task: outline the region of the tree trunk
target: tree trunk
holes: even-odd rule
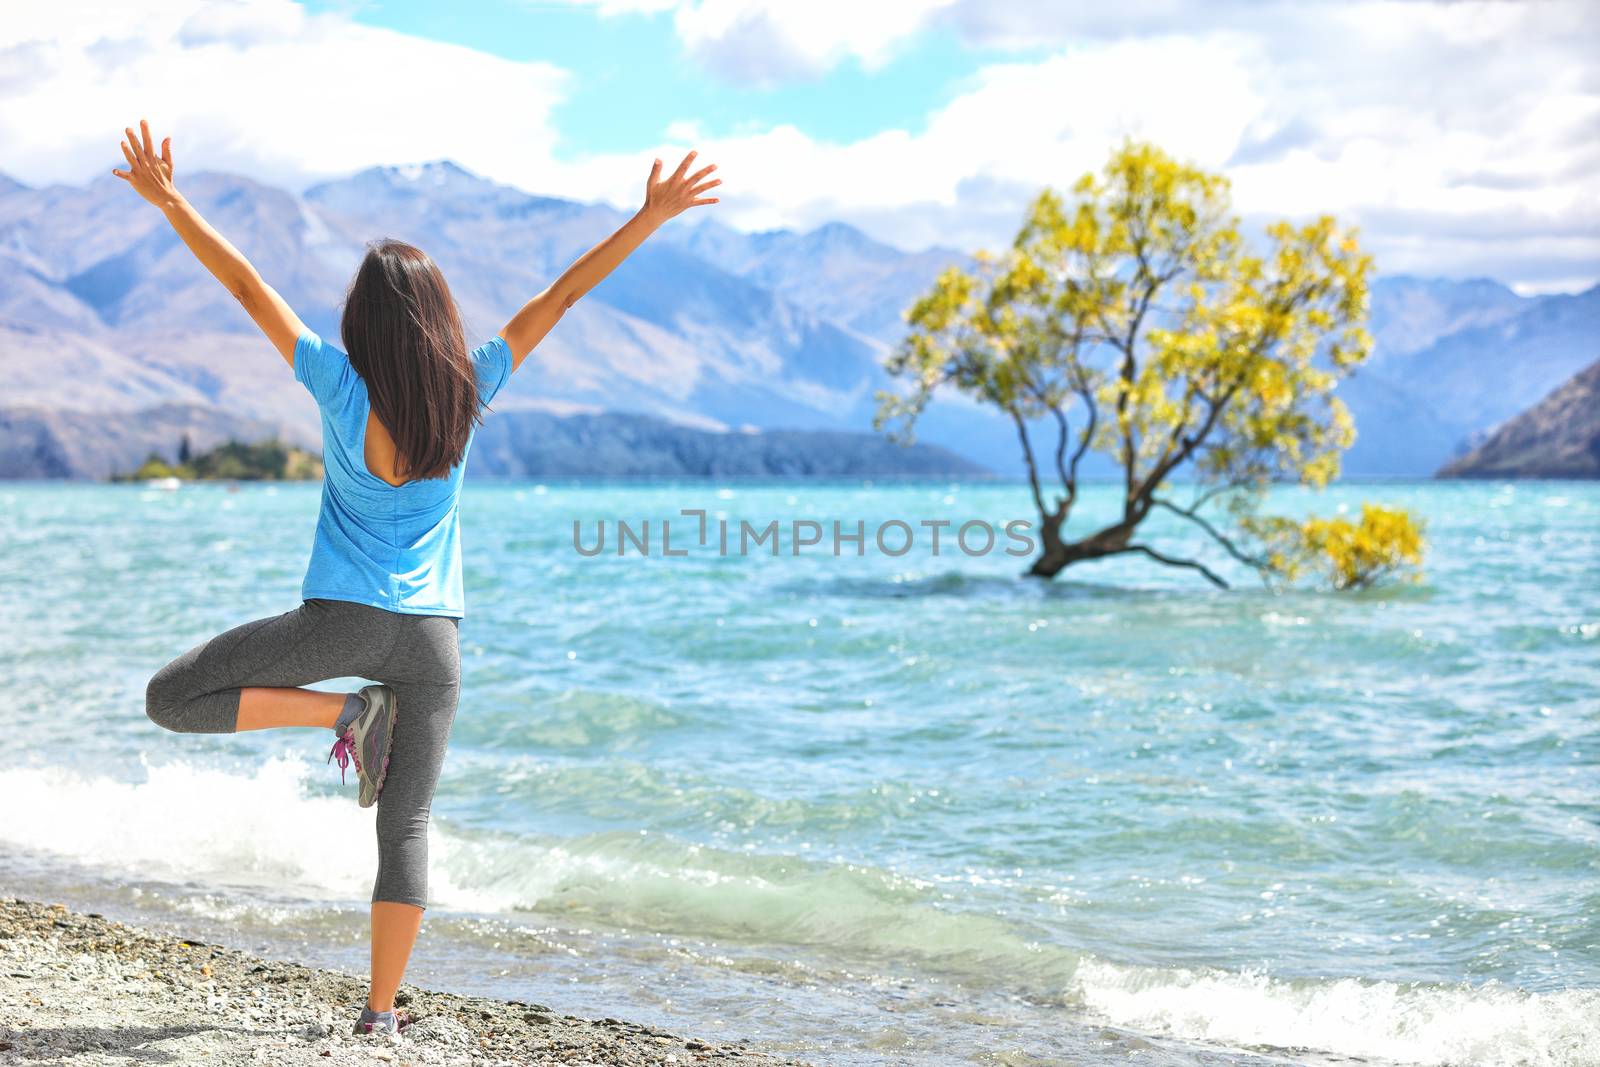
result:
[[[1107,527],[1082,540],[1068,543],[1062,540],[1060,532],[1065,516],[1055,518],[1046,515],[1042,520],[1040,532],[1043,550],[1027,572],[1027,576],[1048,579],[1054,578],[1059,572],[1074,563],[1120,553],[1127,551],[1136,522],[1125,522]]]
[[[1051,579],[1070,562],[1066,547],[1060,537],[1062,518],[1047,515],[1042,518],[1040,531],[1043,550],[1040,556],[1034,561],[1027,574],[1032,577]]]

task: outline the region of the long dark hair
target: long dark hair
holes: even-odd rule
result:
[[[388,239],[372,243],[347,293],[340,333],[351,364],[367,385],[371,406],[395,443],[397,472],[409,481],[446,477],[463,456],[475,422],[481,421],[475,376],[459,311],[441,271],[428,255],[406,242]]]

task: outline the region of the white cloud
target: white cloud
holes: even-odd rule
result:
[[[1547,286],[1600,275],[1600,66],[1600,21],[1584,3],[1182,3],[1173,0],[1117,7],[966,0],[905,5],[863,29],[825,6],[724,0],[710,18],[711,1],[683,0],[672,9],[685,46],[725,77],[789,71],[809,77],[847,55],[882,56],[929,26],[941,26],[972,44],[1056,52],[985,67],[915,135],[892,129],[849,143],[828,143],[789,126],[720,138],[680,125],[729,180],[722,216],[742,226],[805,225],[842,217],[902,246],[1004,244],[1014,232],[1027,197],[1045,183],[1062,187],[1100,162],[1124,133],[1146,138],[1233,178],[1236,205],[1250,217],[1331,212],[1362,225],[1384,271],[1499,274],[1526,286]],[[584,179],[605,188],[608,161],[596,160]],[[737,49],[737,66],[720,57],[723,48]]]
[[[156,134],[171,134],[179,172],[200,167],[235,171],[293,187],[367,166],[450,156],[471,169],[516,173],[524,184],[538,185],[549,177],[548,164],[556,138],[548,114],[567,89],[567,73],[548,64],[512,62],[469,49],[357,24],[337,15],[312,15],[287,0],[218,3],[201,0],[143,0],[139,3],[65,4],[35,1],[7,6],[0,56],[0,141],[8,149],[0,167],[28,182],[79,182],[125,164],[116,146],[123,127],[148,117]]]
[[[817,77],[848,56],[870,71],[881,67],[917,26],[954,0],[808,0],[804,4],[785,0],[702,0],[681,5],[675,13],[675,26],[691,51],[715,68],[751,84],[770,84],[792,76]]]
[[[903,40],[936,25],[989,48],[1057,48],[1052,56],[991,64],[915,135],[888,130],[846,145],[820,141],[790,127],[701,141],[741,181],[724,214],[749,227],[848,219],[899,245],[1003,245],[1015,230],[1027,197],[1044,184],[1062,187],[1100,163],[1123,133],[1145,138],[1234,178],[1235,203],[1247,215],[1333,213],[1362,226],[1383,270],[1503,275],[1525,286],[1554,286],[1600,275],[1600,80],[1589,57],[1600,52],[1600,21],[1585,3],[1182,3],[1177,0],[1118,6],[989,3],[985,0],[912,2],[870,33],[813,5],[787,5],[786,38],[738,37],[725,28],[766,16],[766,0],[725,0],[717,20],[684,26],[700,3],[682,0],[674,20],[686,46],[723,77],[742,78],[741,69],[787,70],[795,53],[811,58],[806,77],[848,54],[888,54]],[[717,47],[741,47],[741,68],[721,60]]]
[[[691,56],[729,80],[746,85],[767,86],[791,80],[816,78],[847,58],[857,61],[868,71],[878,69],[924,25],[960,0],[680,0],[565,0],[569,3],[591,6],[602,16],[671,12],[676,33]]]
[[[688,146],[719,166],[717,218],[743,228],[810,225],[841,218],[899,246],[1002,247],[1014,233],[1027,200],[1046,183],[1061,188],[1100,163],[1124,134],[1147,138],[1234,179],[1236,205],[1249,219],[1330,211],[1361,224],[1383,271],[1494,275],[1531,289],[1600,277],[1600,77],[1588,55],[1600,53],[1600,28],[1575,4],[1164,4],[1095,15],[1086,6],[946,0],[853,5],[746,0],[602,0],[600,12],[667,11],[691,48],[746,49],[739,62],[811,76],[850,55],[865,65],[884,62],[920,28],[937,24],[978,44],[1050,49],[979,69],[914,132],[895,128],[841,143],[782,122],[765,129],[712,130],[690,115],[667,126],[666,142],[627,152],[556,159],[551,108],[575,88],[566,72],[547,64],[516,62],[306,11],[284,0],[154,0],[136,5],[10,4],[0,54],[0,166],[27,181],[79,181],[121,163],[115,145],[121,126],[145,114],[173,136],[180,167],[229,169],[292,187],[370,165],[448,157],[481,174],[542,194],[635,207],[654,154],[674,165]]]

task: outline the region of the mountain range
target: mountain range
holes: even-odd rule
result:
[[[1439,473],[1443,477],[1470,478],[1511,478],[1534,477],[1586,479],[1600,479],[1600,360],[1596,361],[1533,407],[1505,423],[1469,453],[1452,461]]]
[[[818,431],[828,436],[785,438],[774,462],[850,474],[988,468],[1008,478],[1022,471],[1010,423],[958,396],[938,401],[919,424],[919,438],[961,456],[904,458],[869,436],[883,358],[903,333],[903,312],[946,266],[973,264],[961,249],[902,252],[842,223],[747,233],[693,212],[668,224],[571,310],[495,402],[505,439],[526,441],[530,426],[572,441],[627,429],[637,443],[669,425],[708,434],[748,458],[752,431]],[[236,425],[317,447],[316,408],[233,299],[199,266],[160,216],[109,174],[86,185],[31,188],[0,175],[0,367],[7,383],[0,407],[0,476],[39,476],[41,465],[4,466],[59,431],[103,435],[101,443],[56,449],[53,471],[94,477],[79,453],[133,465],[148,433],[183,423],[202,436]],[[320,334],[338,338],[338,305],[367,242],[385,236],[414,242],[440,262],[475,343],[497,331],[512,312],[629,215],[608,205],[531,195],[443,162],[373,168],[296,193],[216,171],[179,177],[185,193]],[[1345,464],[1346,475],[1426,476],[1597,358],[1600,287],[1575,295],[1524,297],[1495,281],[1390,277],[1374,285],[1371,323],[1378,345],[1369,366],[1339,388],[1355,414],[1360,438]],[[474,449],[475,470],[493,475],[529,470],[516,456],[497,447]],[[859,457],[800,461],[792,450],[823,446]]]

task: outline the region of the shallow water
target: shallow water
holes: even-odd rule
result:
[[[464,696],[434,811],[433,911],[411,978],[780,1047],[831,1063],[1152,1063],[1325,1062],[1600,1064],[1600,485],[1348,485],[1319,498],[1280,492],[1275,507],[1324,511],[1370,498],[1409,506],[1427,519],[1431,554],[1423,583],[1357,594],[1270,593],[1236,568],[1234,590],[1131,558],[1075,568],[1053,585],[1019,580],[1017,558],[963,555],[947,542],[962,521],[1027,518],[1028,495],[1014,485],[541,486],[473,483],[464,500],[468,615],[462,626]],[[10,744],[0,756],[8,882],[157,922],[188,923],[358,970],[374,856],[370,825],[310,734],[170,735],[142,717],[143,683],[166,660],[226,627],[294,607],[316,516],[316,487],[0,486],[0,655]],[[734,556],[582,557],[572,546],[572,524],[673,518],[685,507],[752,521],[867,522],[867,552]],[[887,519],[951,519],[942,554],[880,555],[870,531]],[[1152,539],[1180,554],[1206,550],[1177,519],[1151,525]],[[1086,511],[1105,514],[1115,493],[1093,488]]]

